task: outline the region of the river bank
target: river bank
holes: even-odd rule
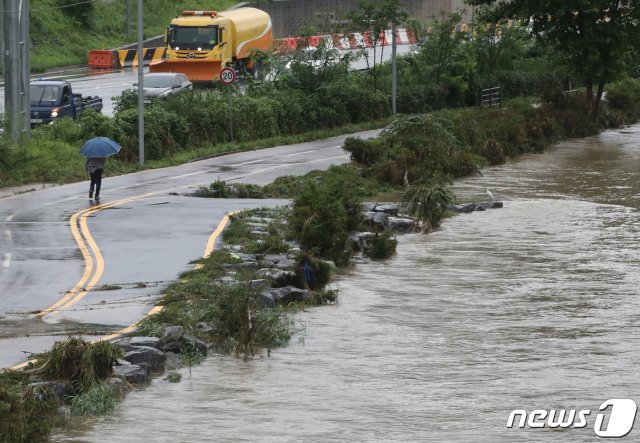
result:
[[[505,425],[512,409],[590,409],[595,412],[607,398],[640,398],[633,367],[638,358],[637,289],[639,185],[638,126],[607,132],[599,136],[565,142],[540,155],[526,155],[504,165],[483,170],[483,175],[457,180],[453,189],[462,201],[482,196],[489,186],[506,208],[448,218],[437,232],[399,236],[398,255],[387,261],[358,261],[356,267],[339,273],[331,287],[341,292],[340,303],[306,310],[290,343],[268,357],[248,361],[214,353],[182,383],[173,384],[158,378],[149,388],[128,396],[115,415],[73,428],[52,441],[95,442],[126,437],[131,441],[169,442],[178,439],[232,441],[377,441],[526,442],[578,442],[594,440],[594,415],[589,416],[587,428],[548,429],[507,429]]]
[[[318,193],[317,193],[315,188],[311,184],[307,190],[309,192],[303,201],[310,204],[315,203],[315,199],[308,196],[316,197]],[[373,153],[379,152],[377,150],[378,146],[373,145],[373,146],[366,144],[360,145],[365,147],[364,154],[363,159],[369,158],[369,154],[367,153],[367,149],[372,149]],[[330,202],[335,199],[336,193],[328,190],[322,193],[322,195],[326,195],[326,199],[321,202]],[[304,221],[303,225],[307,225],[306,221],[310,219],[309,217],[304,215],[306,213],[302,212],[298,214],[300,216],[300,220]],[[408,174],[405,169],[404,177],[409,177],[410,182],[416,182],[416,177],[412,174]],[[335,250],[329,249],[324,251],[332,254],[337,252],[339,254],[336,256],[339,260],[341,257],[339,256],[340,250]],[[325,240],[328,236],[325,231],[320,239],[321,240]],[[391,170],[398,172],[403,170],[396,167]],[[403,157],[399,157],[394,160],[400,160],[399,164],[401,164]],[[428,118],[425,118],[425,123],[427,124],[431,123]],[[389,158],[381,158],[388,164]],[[350,201],[342,202],[343,203],[353,204]],[[438,201],[434,202],[438,205],[441,203]],[[314,244],[310,244],[309,247],[314,247]],[[430,228],[434,228],[433,224],[432,222]],[[240,312],[243,312],[242,306],[241,306]],[[392,178],[396,176],[393,174]],[[343,210],[347,211],[344,207]]]

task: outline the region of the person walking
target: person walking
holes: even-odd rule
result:
[[[101,183],[102,175],[106,162],[106,157],[86,157],[85,159],[84,166],[90,176],[91,182],[90,180],[89,199],[93,198],[95,188],[95,200],[99,202],[100,196]]]
[[[95,188],[95,200],[98,201],[100,197],[101,181],[102,175],[106,162],[106,157],[117,154],[121,149],[121,145],[109,138],[105,137],[94,137],[83,144],[79,153],[85,157],[84,167],[90,175],[91,180],[89,194],[89,199],[93,198]]]

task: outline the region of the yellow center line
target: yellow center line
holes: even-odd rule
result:
[[[139,323],[148,317],[156,314],[163,310],[164,306],[162,305],[156,305],[141,319],[133,324],[122,329],[112,334],[95,339],[91,342],[93,343],[101,341],[106,341],[113,340],[133,331],[138,327]],[[230,220],[230,217],[236,212],[228,212],[222,219],[216,228],[210,236],[205,247],[203,258],[207,258],[215,248],[215,242],[222,232]],[[203,266],[199,264],[195,266],[197,270]]]
[[[104,269],[104,261],[97,245],[90,234],[85,218],[96,212],[128,202],[159,194],[168,190],[164,190],[123,199],[76,212],[70,217],[70,227],[73,235],[82,253],[86,264],[84,273],[81,278],[72,289],[60,300],[53,305],[39,312],[37,316],[42,317],[56,312],[60,309],[65,309],[71,306],[84,297],[100,278]],[[152,308],[141,320],[121,330],[94,340],[92,342],[111,340],[118,338],[134,330],[142,320],[161,311],[164,306],[158,305]],[[208,239],[203,257],[208,257],[214,249],[215,242],[234,213],[230,211],[221,221],[216,229]],[[84,235],[92,248],[92,252],[96,255],[96,261],[102,261],[97,265],[101,272],[95,274],[88,286],[84,287],[93,272],[93,259],[82,237]],[[292,164],[284,164],[248,173],[244,176],[252,175],[289,166]],[[25,362],[9,368],[11,370],[21,369],[36,361],[34,358]],[[312,163],[340,158],[344,155],[305,162]],[[78,229],[78,220],[82,216],[81,226],[83,230],[82,234]],[[179,189],[194,186],[188,185],[172,189]]]
[[[54,304],[36,314],[38,317],[42,317],[56,311],[61,306],[68,302],[84,285],[90,277],[93,271],[93,259],[85,244],[81,234],[78,229],[77,224],[78,217],[91,210],[91,208],[75,212],[70,219],[70,228],[73,236],[83,256],[85,263],[85,269],[81,278],[70,291],[66,293],[64,297]]]
[[[230,220],[230,217],[236,212],[228,212],[222,219],[217,227],[214,231],[210,236],[207,242],[203,256],[203,258],[209,257],[212,252],[215,248],[215,243],[217,239],[224,229]],[[196,269],[203,268],[201,264],[196,265]]]
[[[126,334],[132,332],[137,328],[141,321],[152,315],[159,313],[165,307],[161,305],[156,305],[141,319],[133,324],[111,334],[92,340],[92,343],[103,341],[110,341],[121,337]],[[222,232],[230,220],[230,217],[236,212],[228,212],[222,219],[208,239],[202,258],[207,258],[215,248],[215,242]],[[72,216],[72,218],[84,215],[86,221],[86,216],[99,210],[119,204],[124,203],[124,200],[129,201],[151,195],[147,195],[135,197],[130,199],[126,199],[106,205],[99,209],[95,208],[80,211]],[[9,368],[12,370],[17,370],[25,368],[31,363],[36,363],[35,358]],[[86,232],[83,232],[85,236],[91,238],[91,242],[95,245],[90,235],[85,221]],[[89,291],[84,291],[83,297]],[[84,242],[81,243],[84,247]],[[58,301],[57,305],[61,304]]]
[[[78,246],[82,253],[85,263],[85,270],[81,278],[71,290],[66,293],[64,297],[54,304],[38,313],[37,316],[41,317],[54,314],[62,309],[67,309],[79,301],[94,287],[101,277],[104,271],[104,260],[99,248],[90,233],[87,224],[87,217],[97,212],[125,203],[154,195],[154,193],[148,193],[142,195],[126,198],[79,211],[72,215],[70,219],[70,228]],[[95,257],[96,266],[94,271],[94,257]]]

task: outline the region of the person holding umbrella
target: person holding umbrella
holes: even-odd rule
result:
[[[97,201],[100,199],[99,194],[100,194],[102,173],[103,173],[106,162],[106,157],[86,157],[84,162],[84,166],[90,176],[90,180],[89,199],[93,198],[94,189],[95,187],[95,200]]]
[[[96,137],[87,141],[79,151],[85,158],[84,166],[90,176],[90,180],[89,199],[93,198],[95,189],[95,198],[96,202],[100,200],[101,180],[106,162],[106,157],[118,153],[122,147],[118,143],[106,137]]]

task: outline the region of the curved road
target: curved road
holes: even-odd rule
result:
[[[227,212],[247,208],[280,204],[285,201],[212,199],[194,198],[187,194],[218,179],[230,182],[238,181],[265,185],[280,175],[299,174],[349,161],[341,146],[347,135],[319,141],[228,155],[174,167],[104,178],[100,206],[88,200],[88,182],[75,183],[0,199],[0,368],[10,367],[25,360],[29,355],[49,349],[53,342],[76,333],[90,339],[110,334],[136,322],[150,311],[163,286],[191,267],[189,262],[203,255],[212,234]],[[364,138],[377,135],[377,130],[356,134]]]

